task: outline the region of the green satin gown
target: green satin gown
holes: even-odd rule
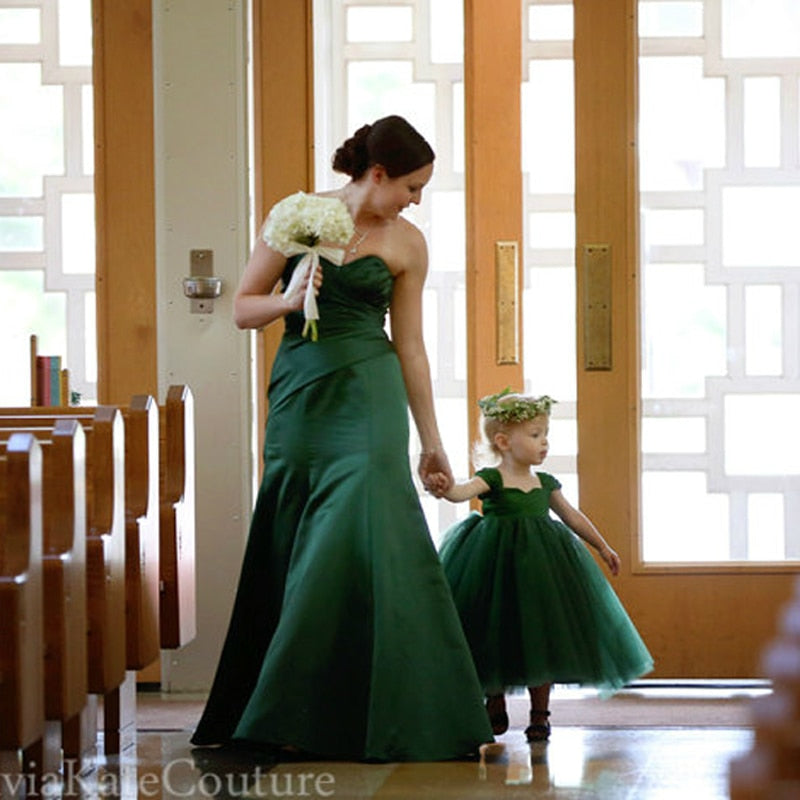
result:
[[[504,487],[501,472],[491,467],[476,472],[490,486],[481,497],[483,515],[475,511],[444,534],[440,554],[484,689],[492,695],[511,688],[532,687],[548,683],[577,684],[596,687],[605,695],[653,669],[652,657],[606,577],[582,540],[569,527],[549,515],[550,494],[561,485],[554,476],[539,471],[541,487],[527,491]]]
[[[324,279],[318,299],[320,314],[318,342],[301,338],[302,314],[290,314],[271,375],[263,480],[256,503],[231,622],[206,709],[191,741],[200,745],[241,741],[298,747],[320,757],[383,761],[430,761],[462,757],[492,739],[475,668],[410,475],[407,398],[397,356],[383,329],[395,279],[377,256],[365,256],[340,267],[324,261]]]

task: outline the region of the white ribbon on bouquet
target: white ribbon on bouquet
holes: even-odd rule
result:
[[[302,334],[305,338],[308,334],[313,342],[318,339],[317,321],[320,317],[316,297],[314,278],[319,266],[319,258],[323,257],[340,267],[345,257],[345,249],[321,245],[310,246],[293,241],[286,249],[283,254],[289,257],[300,254],[304,254],[295,268],[289,283],[284,292],[285,298],[289,301],[293,300],[299,293],[304,279],[308,274],[308,281],[305,291],[303,306],[305,322]]]

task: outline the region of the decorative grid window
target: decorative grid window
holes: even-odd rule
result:
[[[30,401],[29,336],[36,334],[40,354],[61,356],[63,366],[69,368],[71,389],[91,403],[96,396],[95,271],[95,244],[93,186],[93,142],[91,10],[90,0],[0,0],[0,157],[0,292],[3,310],[0,314],[0,405],[27,405]]]
[[[522,152],[524,213],[523,367],[527,392],[550,395],[559,401],[553,410],[550,428],[551,449],[545,467],[557,475],[571,501],[578,502],[576,397],[575,226],[573,7],[571,0],[527,0],[523,7]],[[542,340],[555,343],[549,347],[541,347]]]
[[[424,191],[422,204],[408,209],[405,214],[423,231],[429,247],[429,272],[424,293],[424,328],[433,381],[437,416],[454,473],[461,478],[469,474],[467,431],[466,376],[465,262],[463,82],[463,0],[370,0],[316,0],[314,8],[315,28],[315,112],[317,189],[333,188],[343,181],[331,171],[330,160],[336,147],[363,124],[395,112],[407,118],[431,144],[437,156],[433,179]],[[464,513],[463,507],[438,501],[424,494],[420,496],[434,539]],[[412,459],[420,452],[418,442],[411,442]]]
[[[463,0],[315,0],[315,18],[317,177],[319,190],[337,185],[329,167],[333,149],[360,125],[390,113],[403,114],[428,138],[437,154],[435,173],[420,206],[409,209],[409,216],[423,231],[429,244],[430,268],[424,299],[425,337],[431,364],[438,419],[455,475],[464,477],[469,473],[469,442],[465,441],[468,413],[466,398],[466,342],[463,59]],[[560,338],[558,352],[542,352],[533,345],[540,327],[528,324],[525,329],[525,390],[556,395],[560,401],[553,414],[553,452],[548,461],[572,497],[577,497],[574,353],[574,189],[572,57],[572,2],[543,4],[527,0],[522,11],[528,20],[523,48],[529,75],[522,88],[525,185],[525,308],[543,294],[558,312],[542,320],[541,303],[534,317]],[[463,514],[463,508],[421,496],[434,538]],[[553,123],[545,127],[533,124],[544,113]]]
[[[788,561],[800,558],[800,251],[794,236],[800,197],[800,6],[795,0],[754,3],[749,0],[640,0],[640,161],[642,240],[643,555],[650,562]]]

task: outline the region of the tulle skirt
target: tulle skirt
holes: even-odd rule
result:
[[[443,540],[440,555],[484,691],[491,694],[514,688],[552,683],[575,684],[597,687],[602,693],[610,693],[653,669],[652,657],[612,587],[583,542],[567,526],[549,516],[527,517],[483,516],[475,512],[449,530]]]

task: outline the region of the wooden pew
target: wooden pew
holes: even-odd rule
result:
[[[195,587],[195,514],[194,407],[192,391],[186,386],[171,386],[160,413],[150,396],[134,396],[129,407],[123,409],[125,429],[125,556],[126,626],[116,626],[115,632],[137,630],[137,635],[126,637],[126,667],[137,670],[157,656],[159,648],[180,648],[196,636]],[[90,444],[96,423],[104,414],[113,414],[113,409],[77,407],[0,408],[0,431],[27,425],[33,429],[57,425],[66,420],[78,421],[85,428]],[[124,703],[119,686],[108,689],[119,677],[119,663],[112,665],[106,659],[102,668],[90,671],[89,690],[104,697],[105,753],[118,752]],[[90,538],[102,520],[115,516],[107,504],[93,502],[95,497],[106,494],[110,485],[119,486],[118,479],[104,487],[94,481],[104,470],[92,470],[87,493]],[[118,587],[119,554],[115,550],[114,567],[108,566]],[[99,589],[102,582],[89,578],[89,588]],[[97,648],[90,650],[90,663],[97,664]],[[119,471],[119,466],[104,472],[107,477]],[[95,450],[90,447],[87,458],[90,464]],[[159,441],[157,456],[153,440]],[[89,629],[97,634],[96,624]],[[118,499],[110,505],[118,508]],[[50,436],[40,431],[39,437]]]
[[[161,437],[160,520],[161,542],[161,582],[162,590],[160,611],[161,647],[165,649],[181,648],[196,636],[195,531],[195,438],[193,394],[187,385],[172,385],[168,390],[165,403],[161,408]]]
[[[160,653],[159,617],[160,589],[159,482],[159,410],[155,399],[148,395],[135,395],[129,406],[122,408],[125,424],[125,507],[126,529],[126,664],[128,670],[139,670],[158,660]]]
[[[87,681],[89,692],[103,698],[104,751],[108,754],[119,752],[121,731],[128,722],[121,693],[126,671],[125,598],[124,425],[121,412],[113,407],[98,407],[90,419],[78,417],[86,436],[86,533]],[[45,435],[59,420],[75,418],[47,413],[48,409],[0,409],[0,429],[27,430],[34,434]]]
[[[127,669],[141,669],[157,658],[159,645],[163,649],[181,648],[196,636],[195,542],[195,457],[194,400],[190,387],[183,385],[172,385],[168,389],[164,404],[158,407],[149,395],[134,395],[128,408],[122,408],[125,420],[127,583]],[[95,412],[95,407],[34,407],[0,409],[0,416],[13,417],[18,424],[26,417],[35,416],[51,422],[62,416],[89,421]],[[158,508],[153,499],[153,491],[158,491]],[[158,451],[153,441],[158,438]]]
[[[79,421],[58,420],[53,429],[43,428],[32,430],[42,450],[44,635],[45,639],[45,719],[57,726],[57,738],[66,759],[79,760],[93,752],[96,735],[96,713],[88,713],[87,656],[86,550],[86,521],[85,434]],[[11,435],[13,429],[0,429],[0,441]]]
[[[8,781],[17,780],[31,793],[38,788],[44,756],[44,648],[42,570],[42,459],[40,447],[33,436],[17,433],[0,449],[0,769]]]
[[[159,458],[158,408],[154,399],[146,394],[132,397],[130,406],[120,409],[124,419],[124,480],[126,623],[126,669],[141,670],[159,657],[159,521],[158,484]],[[79,421],[90,429],[98,407],[36,407],[32,408],[0,408],[1,425],[43,425],[53,425],[59,419],[71,419]]]

